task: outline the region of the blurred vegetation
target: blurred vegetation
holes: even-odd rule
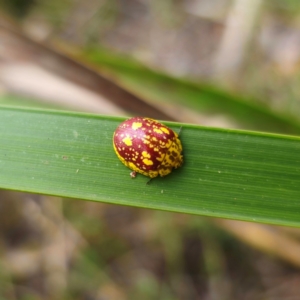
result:
[[[271,241],[268,248],[260,247],[266,238],[262,231],[255,231],[256,244],[249,246],[216,220],[202,217],[130,208],[70,199],[62,199],[46,196],[0,191],[0,299],[24,300],[53,299],[269,299],[298,298],[300,282],[299,267],[269,249],[282,248],[276,242],[282,235],[295,238],[295,244],[299,245],[300,231],[271,227],[266,229],[279,235],[273,245]],[[212,94],[221,100],[228,91],[235,94],[242,107],[255,107],[272,118],[299,126],[300,93],[299,86],[300,37],[299,19],[300,5],[298,0],[267,0],[262,3],[244,54],[244,58],[232,73],[220,80],[214,70],[215,56],[220,48],[220,41],[226,28],[226,18],[232,9],[233,1],[203,0],[160,1],[58,0],[49,1],[43,0],[0,0],[5,15],[11,15],[26,33],[41,41],[58,41],[81,48],[83,53],[93,47],[127,55],[141,62],[159,74],[161,72],[194,81],[186,85],[193,86],[196,82],[205,87],[203,93],[207,96]],[[121,60],[116,66],[107,53],[106,60],[98,65],[88,57],[84,57],[93,67],[102,69],[107,76],[112,76],[120,84],[140,95],[145,88],[141,83],[150,73],[142,73],[139,80],[140,65],[130,71],[133,65]],[[58,107],[57,103],[46,104],[16,88],[9,88],[0,77],[0,82],[4,89],[0,102],[5,104],[47,107]],[[161,90],[174,89],[174,99],[178,94],[175,86],[170,87],[171,80],[162,88],[151,81],[143,95],[147,98],[164,97]],[[0,48],[0,68],[12,59],[5,56]],[[217,101],[214,109],[222,121],[224,115]],[[19,49],[17,64],[22,64],[26,55]],[[200,120],[211,122],[214,117],[205,112],[206,118]],[[246,119],[253,119],[253,127],[257,126],[257,119],[249,114]],[[217,126],[227,126],[227,122],[220,122]],[[235,106],[229,106],[229,111],[234,111]],[[166,75],[160,75],[165,81]]]
[[[39,1],[33,0],[14,0],[8,1],[4,0],[0,0],[0,5],[10,13],[18,18],[24,18],[30,11],[38,2]]]

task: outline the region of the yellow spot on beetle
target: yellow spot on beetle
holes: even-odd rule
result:
[[[137,130],[138,128],[142,127],[142,123],[140,122],[134,122],[132,125],[132,129]]]
[[[130,137],[128,136],[126,136],[122,141],[128,146],[132,146],[132,141]]]
[[[169,134],[170,134],[170,132],[166,127],[162,127],[160,128],[164,133]]]
[[[143,158],[143,163],[148,166],[151,165],[153,165],[153,161],[146,158],[144,160]]]
[[[151,156],[147,151],[143,151],[142,154],[143,157],[146,158],[150,158]]]
[[[153,130],[155,133],[162,134],[163,132],[163,131],[157,128],[153,128],[155,129]]]

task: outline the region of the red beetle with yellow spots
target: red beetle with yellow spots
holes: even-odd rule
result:
[[[157,177],[158,175],[165,176],[172,172],[172,168],[177,168],[181,166],[183,162],[182,149],[182,145],[177,133],[166,126],[153,119],[142,117],[134,117],[125,121],[118,126],[113,137],[113,144],[115,152],[122,163],[132,170],[131,175],[132,178],[136,176],[136,172],[140,173],[151,178]]]

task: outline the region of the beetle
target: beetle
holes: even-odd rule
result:
[[[133,179],[136,175],[136,173],[140,173],[151,178],[154,178],[158,176],[165,176],[172,172],[173,168],[177,168],[181,166],[183,162],[182,145],[178,134],[168,127],[153,119],[145,117],[133,117],[122,122],[115,131],[113,137],[113,144],[115,152],[122,163],[133,171],[130,174]]]

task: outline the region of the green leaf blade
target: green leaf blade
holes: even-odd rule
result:
[[[299,189],[300,175],[300,139],[296,137],[284,136],[252,132],[205,128],[199,126],[165,122],[176,131],[183,125],[181,135],[184,151],[184,165],[164,178],[156,178],[147,185],[149,178],[139,175],[134,180],[129,177],[130,171],[117,159],[112,146],[112,136],[115,129],[123,119],[85,114],[23,109],[0,108],[0,188],[46,194],[148,208],[203,215],[284,225],[300,226],[300,193]]]

